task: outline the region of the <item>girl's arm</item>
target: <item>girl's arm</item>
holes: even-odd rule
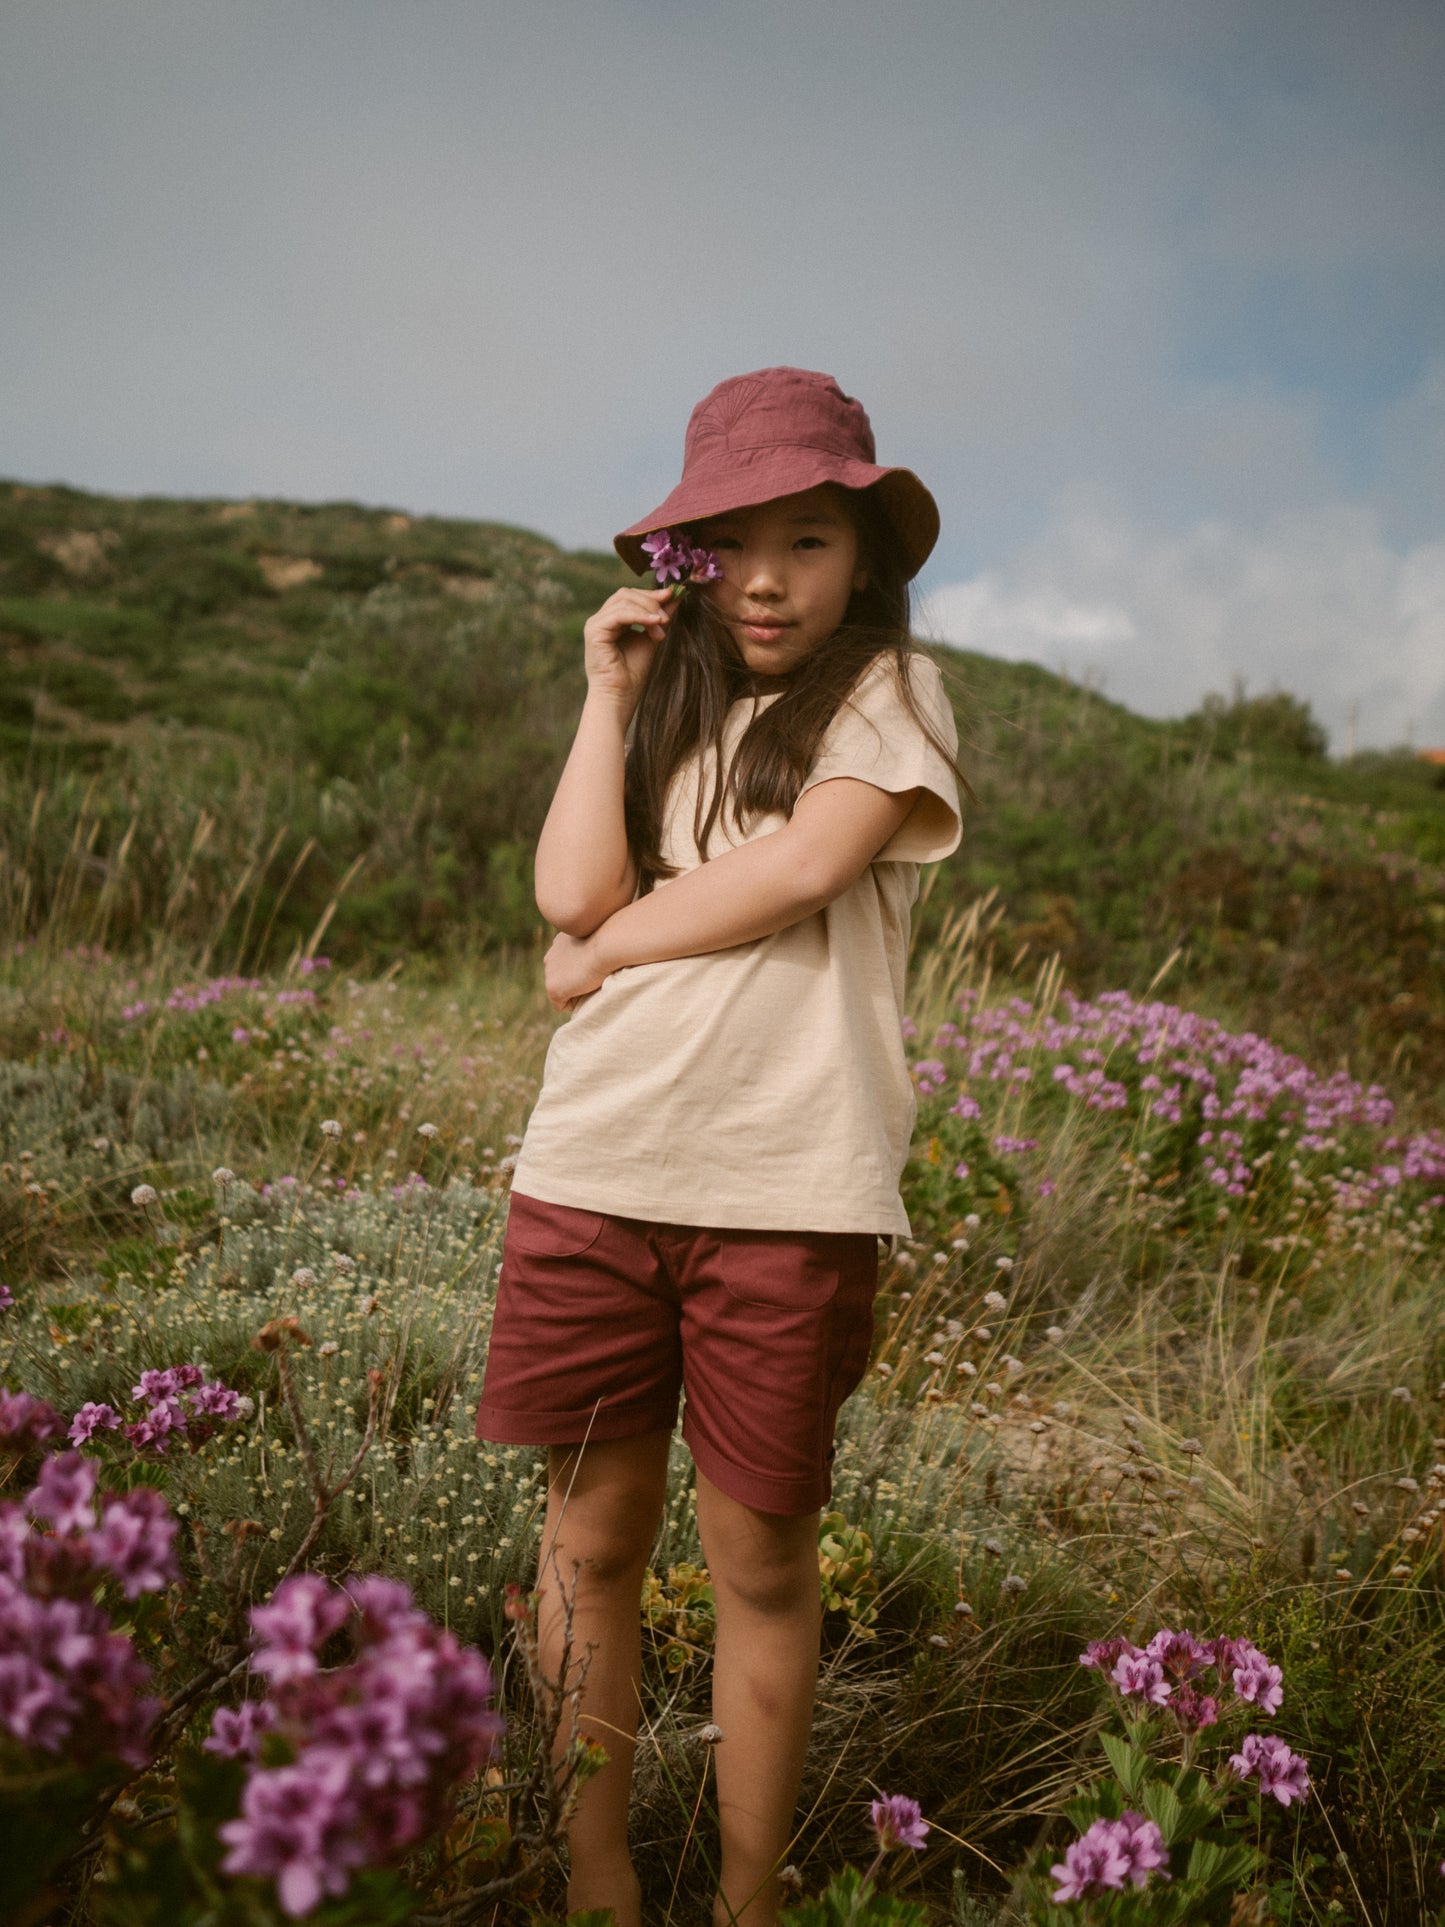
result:
[[[672,591],[625,588],[615,592],[584,627],[584,657],[589,690],[577,732],[539,839],[534,868],[534,894],[540,914],[558,929],[575,937],[585,937],[634,896],[637,874],[627,846],[623,808],[624,739],[658,643],[663,639],[673,614]]]
[[[586,938],[558,937],[545,963],[548,994],[556,1008],[567,1008],[621,967],[720,950],[768,935],[814,914],[850,886],[908,818],[918,790],[893,793],[857,778],[841,777],[819,782],[803,793],[787,825],[727,852],[655,888],[649,895],[618,909]]]

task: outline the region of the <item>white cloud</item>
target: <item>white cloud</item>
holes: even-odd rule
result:
[[[1032,660],[1102,684],[1111,696],[1149,715],[1180,714],[1241,676],[1254,691],[1279,685],[1308,700],[1341,748],[1354,705],[1359,746],[1445,743],[1445,537],[1396,551],[1385,543],[1373,512],[1352,506],[1276,518],[1253,531],[1222,521],[1200,522],[1181,536],[1151,535],[1123,518],[1075,513],[999,567],[931,591],[921,607],[920,633],[1013,660]]]

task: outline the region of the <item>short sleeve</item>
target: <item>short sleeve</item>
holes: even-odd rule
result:
[[[905,703],[889,657],[873,662],[830,723],[801,790],[832,778],[852,776],[894,794],[916,788],[921,791],[907,819],[873,860],[921,863],[941,860],[959,847],[962,831],[957,778],[949,763],[931,743]],[[914,653],[907,659],[910,687],[920,711],[954,756],[957,750],[957,727],[938,666],[926,655]]]

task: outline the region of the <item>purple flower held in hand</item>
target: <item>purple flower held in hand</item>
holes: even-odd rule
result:
[[[1163,1669],[1159,1662],[1142,1652],[1126,1652],[1117,1660],[1110,1677],[1124,1698],[1140,1697],[1147,1703],[1162,1706],[1168,1702],[1173,1690],[1164,1677]]]
[[[1296,1754],[1281,1740],[1272,1736],[1249,1734],[1243,1738],[1240,1752],[1232,1755],[1228,1763],[1231,1770],[1241,1778],[1256,1777],[1262,1797],[1271,1794],[1286,1808],[1295,1799],[1305,1799],[1310,1788],[1307,1764],[1303,1757]]]
[[[655,578],[661,587],[671,581],[682,583],[720,580],[722,572],[717,557],[711,550],[693,544],[682,530],[660,530],[642,538],[641,546],[649,557]]]
[[[907,1795],[884,1795],[872,1802],[870,1818],[881,1852],[900,1848],[921,1850],[931,1825],[923,1818],[918,1803]]]
[[[71,1443],[78,1446],[89,1440],[97,1430],[116,1430],[120,1424],[120,1417],[113,1407],[105,1403],[87,1402],[78,1411],[72,1421],[68,1434]]]

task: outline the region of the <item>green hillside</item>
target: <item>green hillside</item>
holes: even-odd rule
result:
[[[166,938],[204,946],[219,966],[258,968],[321,934],[330,954],[357,961],[535,941],[528,858],[581,700],[580,631],[587,614],[626,574],[611,555],[567,552],[526,530],[359,506],[121,498],[0,482],[0,909],[10,930],[134,948]],[[1327,1060],[1430,1092],[1445,1081],[1445,797],[1436,770],[1402,755],[1331,763],[1307,709],[1286,696],[1218,701],[1176,722],[1151,722],[1041,669],[941,649],[977,798],[962,851],[934,879],[920,925],[936,935],[950,907],[994,891],[995,955],[1003,967],[1056,950],[1080,986],[1144,988],[1172,956],[1168,985]]]

